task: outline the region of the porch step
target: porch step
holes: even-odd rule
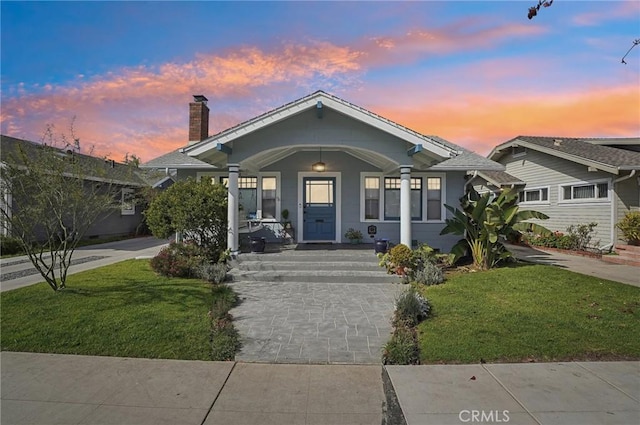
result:
[[[602,260],[612,263],[619,264],[629,265],[633,266],[640,267],[640,246],[624,245],[617,245],[615,250],[618,255],[606,255],[602,256]]]
[[[374,283],[387,284],[400,281],[397,277],[388,275],[384,269],[379,266],[379,261],[375,254],[373,249],[343,249],[331,246],[326,249],[291,249],[274,252],[241,254],[232,264],[234,268],[230,271],[234,281],[261,282],[306,283]]]

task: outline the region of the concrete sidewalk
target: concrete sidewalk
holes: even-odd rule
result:
[[[479,422],[490,423],[569,425],[576,424],[640,424],[640,362],[610,362],[404,366],[356,365],[300,365],[139,359],[3,352],[0,356],[2,386],[0,419],[2,424],[177,424],[193,425],[280,424],[459,424]],[[385,407],[391,406],[396,396],[402,411],[393,417]],[[391,391],[383,392],[384,369],[392,385]]]
[[[436,424],[493,423],[559,425],[630,425],[640,423],[640,362],[574,362],[568,363],[547,363],[459,365],[387,366],[386,369],[395,390],[407,424],[411,425]]]
[[[83,424],[152,425],[277,424],[380,424],[382,420],[383,394],[380,366],[347,365],[343,366],[274,364],[136,359],[4,352],[1,356],[2,393],[0,423],[4,424]]]
[[[168,244],[168,240],[163,240],[152,237],[142,237],[77,248],[72,258],[72,265],[69,270],[69,275],[134,258],[149,258],[156,255],[162,247]],[[33,266],[27,256],[0,259],[0,291],[7,291],[45,281]]]
[[[603,261],[597,258],[570,255],[553,251],[546,251],[542,249],[520,245],[506,244],[507,249],[512,252],[514,256],[520,260],[535,263],[552,265],[567,269],[573,272],[632,285],[640,287],[640,268],[628,265],[618,264]]]

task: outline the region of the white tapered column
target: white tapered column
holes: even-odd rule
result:
[[[400,196],[400,243],[410,247],[412,239],[411,236],[411,167],[407,166],[403,166],[400,170],[401,177]]]
[[[239,222],[238,206],[239,198],[238,179],[239,175],[239,164],[228,164],[229,173],[228,184],[228,237],[227,246],[233,256],[236,256],[239,252],[239,236],[238,234]]]

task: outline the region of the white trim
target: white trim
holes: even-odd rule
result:
[[[550,205],[551,191],[550,186],[540,186],[538,187],[533,187],[529,188],[525,187],[525,188],[518,192],[518,199],[522,192],[525,200],[521,201],[518,201],[518,205]],[[543,189],[547,190],[547,200],[531,201],[526,201],[526,196],[526,192],[533,192],[537,191],[539,192]]]
[[[320,173],[316,172],[298,172],[298,192],[297,213],[296,236],[296,240],[300,243],[315,242],[313,243],[323,242],[340,243],[342,234],[341,215],[342,202],[341,185],[341,172],[324,172]],[[335,240],[319,241],[315,240],[311,241],[307,241],[303,239],[303,230],[304,225],[303,220],[303,192],[304,188],[303,181],[304,177],[327,177],[336,179],[336,193],[335,197],[336,213],[336,219]]]
[[[558,205],[583,204],[609,204],[612,200],[612,192],[613,188],[611,179],[596,179],[598,180],[586,181],[577,181],[558,184]],[[601,183],[608,183],[607,198],[570,199],[564,199],[564,188],[568,186],[574,187],[575,186],[595,186],[594,190],[597,190],[597,185]]]
[[[384,220],[384,177],[400,178],[400,174],[386,174],[379,172],[360,172],[360,183],[359,187],[360,195],[360,204],[359,221],[362,223],[400,223],[400,220]],[[422,204],[422,220],[411,219],[411,223],[444,223],[446,216],[446,209],[444,206],[446,202],[446,177],[447,173],[441,172],[411,172],[411,178],[422,178],[422,192],[421,196]],[[379,185],[379,219],[365,219],[365,194],[364,183],[366,177],[378,177],[380,182]],[[427,209],[428,205],[426,193],[427,189],[427,178],[440,178],[441,184],[441,203],[440,220],[428,220],[427,217],[428,210]]]

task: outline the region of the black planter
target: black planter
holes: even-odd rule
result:
[[[387,252],[389,247],[389,239],[375,239],[374,249],[376,254],[379,253],[383,253],[383,254]]]
[[[266,239],[263,237],[250,237],[250,242],[251,252],[254,253],[263,253],[265,250],[266,243]]]

